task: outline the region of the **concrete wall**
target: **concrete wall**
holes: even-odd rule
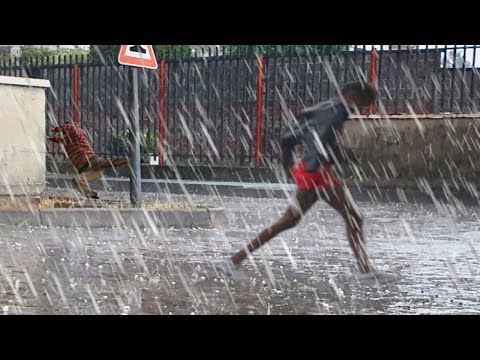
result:
[[[0,195],[35,195],[41,193],[45,187],[45,156],[46,152],[45,141],[45,88],[50,87],[50,82],[46,80],[31,79],[0,76]]]
[[[361,120],[352,121],[347,124],[344,138],[346,145],[357,149],[362,158],[360,164],[361,172],[355,176],[359,184],[387,186],[418,187],[428,191],[428,187],[440,189],[467,190],[477,197],[476,188],[480,183],[480,164],[478,160],[480,156],[480,113],[470,115],[430,115],[413,118],[409,116],[393,116],[389,118],[380,118],[365,121]],[[352,177],[352,171],[346,171],[346,177]]]

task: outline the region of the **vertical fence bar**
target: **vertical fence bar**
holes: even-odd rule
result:
[[[380,45],[380,50],[378,54],[378,61],[377,59],[378,65],[377,82],[378,102],[383,105],[382,97],[383,97],[382,87],[381,85],[383,72],[382,71],[382,65],[384,61],[381,61],[385,58],[384,56],[385,54],[383,45]]]
[[[179,159],[180,161],[182,160],[181,153],[181,126],[178,128],[177,114],[178,110],[178,93],[180,92],[180,88],[177,93],[178,81],[178,72],[180,61],[176,56],[176,51],[174,51],[173,59],[171,57],[171,62],[168,68],[172,67],[171,75],[171,80],[169,83],[173,88],[173,96],[171,114],[171,118],[173,122],[173,133],[172,140],[173,144],[172,151],[172,156],[175,160]],[[178,130],[180,130],[180,134],[177,135]]]
[[[240,57],[238,49],[235,54],[236,66],[236,76],[235,97],[234,101],[235,105],[234,109],[232,105],[232,112],[234,112],[234,123],[235,125],[234,136],[236,140],[235,144],[234,155],[234,160],[237,166],[238,165],[242,164],[241,153],[241,149],[238,145],[238,140],[241,136],[238,125],[240,121],[236,118],[237,116],[241,117],[240,104],[240,90],[239,92],[240,86]],[[241,140],[239,145],[242,146]]]
[[[200,74],[199,65],[197,65],[197,50],[195,50],[193,59],[191,59],[193,67],[192,79],[193,83],[192,99],[190,106],[191,120],[189,128],[195,131],[195,125],[196,113],[197,109],[195,101],[199,90],[197,88],[197,76],[199,79],[198,83],[201,88],[202,80]],[[192,154],[195,162],[198,162],[197,157],[197,153],[198,143],[197,137],[194,137],[192,147]]]
[[[444,45],[443,52],[443,63],[442,76],[441,93],[440,112],[445,112],[444,108],[445,92],[445,81],[447,70],[448,47],[448,46],[449,45]]]
[[[172,104],[172,86],[171,75],[174,70],[174,64],[172,61],[168,52],[164,53],[165,66],[164,77],[165,91],[165,95],[164,99],[166,106],[164,112],[165,115],[164,118],[172,119],[171,111],[175,108]],[[164,143],[168,144],[170,158],[174,159],[175,155],[174,148],[175,142],[174,123],[172,126],[171,121],[168,125],[164,120],[163,126],[164,126]],[[166,156],[166,152],[164,148],[164,159]]]
[[[388,56],[386,60],[387,61],[386,68],[386,73],[384,77],[382,78],[384,79],[383,84],[383,88],[385,88],[386,93],[386,97],[384,97],[384,105],[386,113],[389,114],[390,112],[390,108],[392,108],[393,100],[392,93],[391,89],[392,89],[391,85],[392,81],[391,77],[392,75],[391,69],[394,64],[393,61],[392,53],[391,49],[391,45],[387,45],[388,47]]]
[[[466,75],[466,63],[467,47],[468,46],[464,45],[463,50],[462,70],[462,75],[460,93],[459,108],[459,112],[461,113],[465,112],[463,110],[464,87],[466,83],[465,77]]]
[[[73,79],[73,120],[74,124],[78,124],[79,120],[79,68],[78,64],[74,64]]]
[[[205,104],[206,92],[208,92],[208,84],[205,83],[207,62],[206,58],[205,49],[201,48],[199,52],[201,59],[202,60],[198,63],[201,64],[201,72],[199,80],[201,88],[200,93],[198,100],[201,104],[204,109],[206,108]],[[199,135],[198,138],[199,162],[203,162],[203,151],[204,143],[201,137]],[[200,134],[201,130],[201,127],[196,120],[194,122],[192,127],[194,132]],[[195,103],[195,112],[201,111]],[[195,114],[194,117],[195,120]]]
[[[368,76],[368,74],[366,74],[365,66],[366,64],[366,56],[368,52],[367,51],[367,46],[363,44],[361,53],[362,55],[362,72],[361,74],[363,78],[362,80],[366,79],[366,76]]]
[[[267,49],[265,64],[265,69],[264,73],[268,75],[264,78],[265,84],[265,125],[263,133],[263,145],[264,153],[267,154],[267,149],[269,149],[269,159],[272,160],[272,154],[271,145],[273,138],[273,124],[269,125],[268,119],[272,117],[269,108],[269,97],[270,89],[269,91],[270,83],[270,75],[271,61],[270,49]],[[270,141],[270,147],[269,144],[269,139]]]
[[[434,52],[433,69],[431,73],[432,85],[431,91],[432,97],[432,104],[431,108],[433,113],[439,113],[438,104],[438,89],[437,84],[439,84],[439,79],[440,75],[439,71],[441,59],[439,57],[438,45],[435,45]],[[427,66],[427,62],[426,61],[425,66]],[[437,76],[438,73],[438,78]]]
[[[397,46],[396,53],[395,76],[394,74],[395,80],[395,92],[394,109],[394,113],[399,113],[399,95],[401,88],[401,80],[400,76],[401,72],[401,61],[402,63],[401,54],[401,50],[402,46],[400,45],[395,45]]]
[[[91,111],[88,111],[91,113],[92,125],[92,134],[91,132],[93,149],[97,152],[98,151],[97,140],[96,141],[97,135],[96,126],[94,126],[100,122],[98,121],[97,120],[97,114],[95,114],[96,102],[96,94],[98,94],[96,87],[96,75],[95,77],[96,69],[95,64],[94,59],[95,61],[95,57],[94,55],[90,58],[91,62],[91,69],[92,73],[91,78],[92,93],[91,91],[92,96]]]
[[[153,71],[148,71],[148,86],[147,90],[148,96],[148,119],[151,124],[151,138],[150,143],[152,147],[151,150],[152,151],[151,156],[158,161],[158,115],[159,103],[157,107],[157,94],[159,93],[159,89],[157,93],[157,85],[159,84],[158,67],[157,68],[157,72]]]
[[[160,62],[158,70],[159,74],[159,115],[158,122],[159,120],[158,127],[158,142],[159,146],[158,148],[159,166],[164,166],[164,145],[165,131],[164,127],[165,117],[165,61],[163,58]]]
[[[412,73],[410,67],[410,57],[411,51],[409,47],[410,46],[406,46],[405,50],[405,55],[404,66],[400,66],[399,71],[403,74],[404,82],[404,92],[402,101],[403,105],[403,113],[410,113],[410,112],[407,106],[407,102],[410,103],[409,98],[409,93],[414,93],[414,89],[413,85],[411,87],[410,85],[410,79],[408,78],[408,74],[412,75]],[[414,106],[413,100],[410,105]],[[412,89],[410,92],[409,90],[410,86]]]
[[[450,94],[450,107],[449,111],[454,113],[455,93],[455,85],[456,73],[458,68],[457,63],[457,45],[453,45],[452,65],[452,70]]]
[[[412,84],[414,93],[414,103],[418,104],[418,108],[424,113],[425,113],[421,95],[423,90],[419,90],[417,84],[417,79],[419,83],[421,79],[418,76],[419,72],[418,71],[418,66],[420,55],[419,45],[417,45],[415,53],[412,49],[412,54],[414,57],[414,63],[415,61],[414,70],[415,72],[413,76],[412,75],[414,84]],[[424,88],[425,81],[421,82],[420,89]],[[413,108],[416,109],[416,106],[414,105]]]
[[[101,77],[101,68],[98,59],[93,66],[93,79],[92,83],[94,84],[94,88],[93,93],[94,93],[93,106],[93,118],[96,124],[96,129],[95,133],[96,137],[96,141],[94,141],[94,145],[96,145],[96,152],[101,153],[101,128],[102,124],[101,115],[101,102],[100,104],[102,86]]]
[[[353,51],[352,60],[354,68],[353,69],[354,80],[359,80],[361,79],[357,79],[356,76],[359,73],[357,63],[358,45],[354,45],[353,47]]]
[[[333,46],[332,49],[330,51],[332,52],[332,62],[335,62],[336,64],[335,81],[338,82],[340,78],[340,68],[341,62],[340,55],[337,53],[333,53],[335,51]],[[336,90],[334,90],[334,92],[333,96],[337,96]],[[345,70],[346,72],[346,66],[342,66]],[[332,73],[333,71],[333,64],[332,66]]]
[[[286,47],[286,48],[282,50],[284,55],[286,58],[288,53],[288,65],[286,65],[285,70],[288,76],[288,88],[287,86],[288,94],[287,92],[288,99],[287,103],[289,108],[292,109],[293,107],[293,103],[295,100],[293,97],[294,82],[292,73],[293,73],[293,60],[292,54],[291,47]]]
[[[139,103],[139,125],[141,150],[140,151],[141,155],[146,155],[141,151],[147,151],[148,147],[144,141],[146,140],[145,135],[145,105],[145,90],[146,68],[138,68],[138,81]],[[147,122],[147,131],[148,129],[148,120]],[[147,111],[148,113],[148,108]]]
[[[211,95],[210,97],[211,89],[213,88],[211,79],[212,75],[213,60],[211,58],[211,49],[209,46],[207,51],[204,52],[204,64],[206,68],[206,79],[207,77],[206,86],[206,106],[204,106],[206,111],[207,117],[209,120],[208,124],[206,121],[202,120],[206,128],[208,129],[208,126],[212,118],[211,109],[214,106],[211,103]],[[204,141],[203,143],[205,147],[205,161],[207,162],[211,159],[213,159],[213,157],[210,158],[208,155],[210,152],[208,142],[204,135]]]
[[[244,72],[243,73],[243,83],[242,87],[243,91],[243,102],[242,99],[242,95],[239,90],[241,104],[239,109],[240,117],[244,113],[245,117],[245,121],[247,122],[250,129],[252,128],[251,121],[247,114],[246,108],[248,101],[248,79],[247,81],[248,67],[247,61],[248,51],[247,55],[243,55]],[[246,137],[248,134],[243,125],[240,129],[241,138],[240,157],[240,164],[243,164],[247,158],[247,162],[251,160],[251,148],[247,149]],[[248,151],[248,154],[244,155],[244,151]],[[253,145],[253,140],[249,143]],[[241,58],[239,54],[239,63]]]
[[[232,54],[225,45],[223,51],[224,66],[226,66],[228,58],[228,78],[226,88],[227,93],[228,97],[228,101],[226,101],[225,108],[226,113],[223,117],[227,124],[221,129],[225,128],[226,136],[226,153],[225,158],[230,165],[234,158],[234,153],[231,148],[231,140],[233,137],[231,123],[231,116],[233,107],[232,104],[232,85],[233,81]]]
[[[72,79],[71,75],[68,80],[67,73],[67,57],[66,55],[60,56],[59,54],[58,58],[59,70],[58,68],[59,74],[59,79],[61,82],[61,86],[60,84],[59,88],[61,92],[63,87],[63,103],[61,107],[63,110],[63,118],[66,119],[70,119],[70,114],[66,112],[68,112],[69,106],[67,106],[67,92],[69,87],[67,85],[69,79],[70,81],[70,86],[72,86],[71,79],[72,81]],[[62,74],[61,70],[63,66],[63,77],[62,79]],[[63,58],[63,62],[62,64],[62,60]]]
[[[177,117],[183,116],[184,113],[182,104],[186,103],[185,102],[185,96],[184,87],[185,89],[184,80],[184,73],[183,60],[180,53],[180,57],[177,58],[178,64],[178,70],[176,73],[176,82],[179,86],[177,95],[175,99],[177,104],[175,114]],[[186,161],[188,158],[186,149],[184,152],[184,146],[187,150],[188,146],[185,142],[185,130],[181,124],[179,127],[179,132],[178,153],[181,160]],[[180,123],[179,121],[175,121],[176,124]],[[184,119],[187,115],[185,113]]]
[[[308,91],[308,77],[310,61],[311,57],[310,53],[307,53],[307,48],[305,45],[305,52],[303,55],[304,60],[305,64],[304,73],[304,89],[303,87],[304,93],[303,100],[301,100],[302,105],[302,109],[308,106],[314,105],[313,104],[313,98],[312,96],[312,101],[308,101],[311,99],[307,97]],[[267,94],[268,96],[268,91]]]
[[[115,116],[116,111],[115,110],[116,107],[114,101],[114,94],[118,94],[118,80],[117,83],[116,91],[114,93],[114,77],[117,76],[117,81],[118,79],[117,72],[114,72],[113,62],[110,60],[107,65],[110,70],[110,102],[109,106],[110,110],[110,117],[111,121],[109,131],[108,137],[106,141],[107,149],[109,152],[110,156],[114,156],[112,155],[113,150],[108,148],[109,141],[112,137],[114,130],[114,121],[117,125],[116,130],[118,133],[118,116],[119,115]]]
[[[298,48],[292,48],[291,51],[295,51],[296,56],[295,57],[297,62],[296,66],[295,77],[294,75],[295,83],[295,97],[293,100],[295,104],[295,113],[299,113],[299,104],[300,98],[299,94],[300,88],[300,82],[301,78],[300,73],[300,65],[301,59]],[[292,67],[292,73],[293,71],[293,65]]]
[[[73,91],[74,86],[73,81],[73,75],[74,69],[73,65],[79,63],[76,60],[76,56],[70,55],[69,56],[68,62],[70,71],[69,73],[70,81],[70,93],[68,97],[68,104],[70,108],[70,109],[74,110],[74,102]],[[73,115],[74,111],[73,110],[71,118],[73,122]]]
[[[469,111],[472,112],[478,112],[478,106],[476,106],[474,100],[475,94],[474,90],[475,86],[475,76],[477,72],[476,69],[476,57],[477,49],[478,49],[477,45],[473,45],[473,52],[472,67],[471,71],[470,92],[470,105],[473,105],[471,106]]]
[[[219,100],[218,102],[219,92],[218,92],[220,81],[219,82],[218,59],[218,48],[216,48],[213,55],[214,59],[212,59],[213,71],[213,81],[211,78],[213,96],[212,94],[212,112],[209,116],[213,125],[213,129],[212,138],[215,137],[220,145],[218,146],[217,150],[220,156],[222,146],[222,139],[217,137],[219,133],[218,129],[217,118],[218,118],[217,113],[218,106]]]
[[[276,130],[275,126],[276,120],[276,104],[275,100],[277,95],[277,74],[278,70],[277,65],[278,53],[276,48],[273,54],[274,58],[273,66],[273,70],[270,67],[269,72],[270,78],[273,71],[273,76],[272,88],[271,115],[271,119],[272,139],[274,144],[276,144]],[[278,116],[278,124],[281,129],[281,110]],[[280,133],[282,131],[277,131]],[[274,153],[272,153],[273,158]],[[267,105],[268,107],[268,102]]]
[[[331,77],[329,69],[330,70],[332,71],[331,75],[332,74],[333,75],[332,58],[332,54],[327,50],[327,54],[324,54],[326,59],[328,59],[327,61],[328,67],[326,67],[327,88],[327,92],[326,97],[329,98],[331,97],[330,93],[331,89],[331,84],[332,80]],[[322,50],[322,52],[323,54],[325,50]]]
[[[370,61],[369,78],[368,80],[371,85],[376,89],[377,88],[376,84],[377,76],[377,70],[378,54],[375,48],[373,48],[373,49],[370,53]],[[373,103],[368,107],[367,112],[367,116],[369,116],[373,114],[376,110],[376,103]]]
[[[221,70],[221,82],[220,82],[222,90],[221,91],[221,98],[219,107],[220,121],[219,127],[220,137],[220,150],[219,152],[220,160],[222,163],[225,158],[225,149],[228,145],[228,140],[225,144],[224,134],[225,120],[226,119],[225,112],[225,97],[226,99],[225,92],[225,82],[226,70],[225,72],[226,65],[224,47],[220,55],[222,72]],[[218,48],[217,50],[217,57],[218,55]],[[218,62],[218,57],[217,60]]]
[[[348,82],[348,78],[349,60],[349,52],[348,46],[346,50],[343,50],[339,49],[339,56],[342,55],[343,57],[344,65],[343,78],[343,82],[344,84]]]
[[[317,99],[318,102],[322,101],[323,83],[324,64],[323,53],[323,49],[319,55],[317,51],[317,55],[319,60],[319,83]],[[353,54],[356,55],[356,54],[357,53]]]
[[[428,61],[432,51],[429,49],[429,45],[426,45],[424,60],[424,70],[423,68],[424,77],[423,75],[424,81],[424,87],[423,85],[424,93],[424,105],[425,113],[432,112],[431,107],[428,106],[428,86],[429,82],[427,74],[428,74]],[[432,105],[433,103],[433,96],[435,96],[435,92],[431,92],[431,93]],[[435,66],[432,70],[432,72],[436,70]]]
[[[262,133],[263,111],[263,89],[264,67],[264,56],[260,55],[258,58],[257,86],[257,101],[256,124],[256,135],[255,158],[255,167],[260,168],[261,145],[262,139]]]
[[[185,119],[188,128],[190,128],[192,121],[193,123],[193,118],[192,114],[189,110],[191,102],[191,96],[192,92],[190,88],[191,86],[190,80],[191,74],[191,69],[192,57],[188,56],[183,59],[183,63],[186,64],[186,89],[187,89],[185,97],[184,110],[186,114]],[[186,147],[187,151],[186,152],[186,158],[189,160],[194,153],[194,143],[190,143],[187,138]],[[193,157],[192,161],[195,161],[194,155]]]
[[[109,86],[107,71],[107,61],[103,61],[99,64],[103,69],[104,76],[103,85],[102,87],[104,92],[104,102],[102,108],[104,115],[103,138],[103,143],[101,148],[105,157],[108,153],[107,149],[108,145],[107,140],[107,133],[111,127],[112,117],[112,113],[110,109],[110,114],[109,116],[108,99],[108,84]],[[110,89],[112,84],[110,82]],[[99,73],[99,79],[101,76]]]

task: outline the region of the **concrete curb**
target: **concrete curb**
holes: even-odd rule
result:
[[[228,220],[225,214],[225,212],[223,208],[209,208],[207,209],[210,221],[214,227],[223,227],[228,224]]]
[[[0,210],[0,225],[20,225],[58,227],[79,227],[102,228],[114,227],[118,228],[127,227],[159,227],[166,228],[170,227],[179,228],[211,228],[225,225],[227,221],[223,208],[200,208],[187,211],[183,211],[175,210],[169,211],[138,209],[82,208],[68,208],[60,209],[44,209],[32,211],[11,210]]]
[[[38,211],[33,211],[11,210],[13,211],[0,210],[0,225],[23,225],[38,226],[42,225],[41,221],[40,212]]]

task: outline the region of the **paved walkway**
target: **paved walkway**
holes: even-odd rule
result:
[[[282,234],[254,256],[253,261],[245,264],[251,280],[242,282],[223,278],[214,271],[211,263],[232,253],[283,212],[286,205],[286,199],[190,195],[197,204],[224,206],[229,222],[226,228],[181,230],[157,228],[114,230],[0,226],[0,309],[6,314],[332,314],[476,314],[480,312],[480,299],[477,291],[480,286],[479,247],[480,227],[476,207],[450,207],[450,212],[440,214],[438,208],[430,203],[407,204],[369,200],[357,203],[366,216],[366,232],[371,255],[380,270],[399,271],[404,279],[396,285],[368,288],[360,286],[356,280],[353,258],[345,240],[343,223],[323,202],[316,205],[298,228]],[[162,193],[144,195],[172,201],[186,201],[185,196]],[[109,198],[126,199],[129,193],[108,193]]]

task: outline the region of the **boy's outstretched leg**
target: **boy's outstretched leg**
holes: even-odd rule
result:
[[[266,243],[282,232],[293,228],[297,225],[304,214],[315,204],[318,199],[318,193],[314,190],[298,190],[294,198],[294,203],[278,221],[260,233],[241,250],[232,256],[231,259],[235,264],[241,263],[248,255],[264,245]]]
[[[99,199],[97,192],[91,190],[88,182],[99,180],[102,178],[104,169],[117,167],[121,166],[128,165],[130,159],[126,158],[115,158],[107,160],[97,157],[88,161],[89,166],[85,171],[79,174],[72,179],[73,184],[75,188],[81,192],[86,198],[95,199]]]
[[[248,256],[248,254],[253,252],[282,232],[295,227],[303,216],[316,202],[319,199],[316,190],[298,190],[293,200],[294,204],[290,206],[284,215],[275,223],[260,233],[243,248],[227,260],[216,266],[217,269],[233,277],[244,277],[243,271],[239,264]]]

